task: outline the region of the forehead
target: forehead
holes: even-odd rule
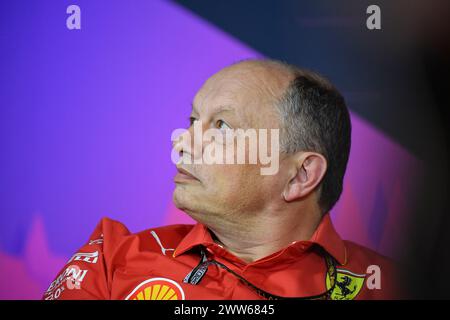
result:
[[[241,121],[241,125],[256,128],[278,128],[278,115],[275,104],[287,85],[286,80],[284,83],[265,70],[256,70],[249,68],[234,68],[232,69],[225,69],[217,73],[207,80],[197,93],[194,99],[193,104],[194,109],[203,116],[211,116],[216,113],[221,112],[233,113]]]

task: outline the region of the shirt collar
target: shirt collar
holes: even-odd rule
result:
[[[335,230],[330,217],[328,213],[323,216],[323,217],[316,230],[309,241],[295,241],[287,247],[305,246],[305,244],[316,244],[320,246],[332,256],[333,256],[340,265],[345,265],[347,262],[347,254],[344,242],[343,241]],[[202,245],[208,248],[220,248],[224,251],[223,247],[218,244],[214,241],[208,228],[204,225],[198,222],[181,241],[175,250],[172,256],[177,257],[185,253],[196,246]]]

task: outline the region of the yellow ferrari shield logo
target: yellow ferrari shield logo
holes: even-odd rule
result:
[[[366,274],[356,274],[350,271],[343,269],[337,268],[336,281],[335,286],[331,294],[331,300],[353,300],[357,295],[360,291],[364,283]],[[327,273],[326,283],[328,291],[331,287],[331,282]]]

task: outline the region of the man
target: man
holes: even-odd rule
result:
[[[246,60],[225,68],[207,80],[194,98],[190,129],[176,140],[175,147],[181,157],[175,181],[174,203],[197,221],[196,225],[174,225],[151,229],[132,235],[121,223],[104,218],[99,224],[86,245],[72,257],[44,295],[44,299],[136,299],[140,300],[179,299],[372,299],[393,297],[392,268],[387,258],[351,242],[342,240],[332,226],[329,212],[340,196],[350,148],[351,126],[349,115],[343,98],[327,80],[314,73],[273,60]],[[277,170],[271,174],[262,174],[263,163],[260,158],[256,163],[207,163],[200,161],[208,147],[215,146],[215,150],[237,148],[238,133],[229,143],[222,139],[183,139],[194,134],[195,127],[205,130],[212,129],[221,134],[237,129],[271,130],[274,134],[280,131],[279,150],[271,144],[267,149],[279,158]],[[245,155],[251,158],[250,146]]]

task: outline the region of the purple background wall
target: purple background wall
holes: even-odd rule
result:
[[[170,158],[172,129],[186,127],[192,98],[205,79],[221,68],[237,60],[261,55],[245,45],[176,4],[162,0],[118,2],[106,1],[17,1],[0,3],[0,148],[0,299],[39,298],[68,257],[84,243],[100,218],[106,216],[124,222],[132,232],[169,223],[192,222],[189,218],[175,209],[171,200],[175,170]],[[401,228],[407,220],[404,216],[408,211],[406,198],[412,194],[420,163],[405,150],[364,120],[353,114],[353,145],[343,195],[332,213],[336,227],[344,238],[354,240],[390,256],[401,243]],[[81,7],[82,30],[66,29],[66,9],[72,3]]]

